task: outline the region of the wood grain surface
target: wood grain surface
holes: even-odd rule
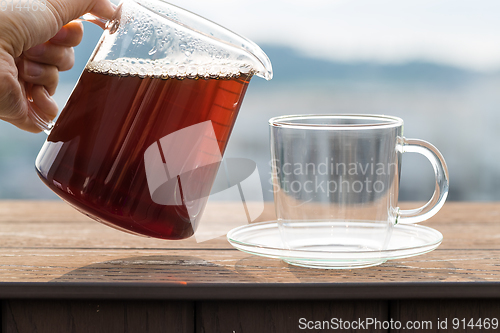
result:
[[[341,293],[340,282],[344,288],[348,284],[361,288],[371,288],[374,283],[389,288],[405,283],[426,284],[430,293],[446,290],[441,287],[455,283],[464,284],[458,296],[470,297],[473,289],[487,287],[489,292],[496,291],[500,296],[500,203],[447,203],[439,213],[425,224],[439,230],[444,236],[444,241],[438,249],[430,253],[412,258],[389,261],[381,266],[352,270],[324,270],[295,267],[274,259],[263,258],[238,251],[232,248],[224,236],[198,244],[194,238],[181,241],[169,241],[137,236],[118,231],[93,221],[61,202],[1,201],[0,206],[0,295],[12,295],[15,286],[9,283],[28,283],[22,287],[35,295],[37,290],[42,293],[39,283],[56,282],[61,284],[46,286],[46,292],[64,284],[111,284],[115,285],[135,283],[142,286],[162,286],[169,289],[182,287],[185,291],[198,285],[229,286],[235,288],[244,284],[248,285],[247,293],[255,292],[250,287],[278,284],[282,286],[300,284],[311,288],[322,284]],[[232,203],[221,203],[218,213],[206,216],[203,222],[212,225],[214,230],[223,230],[233,213]],[[268,203],[259,221],[274,219],[273,205]],[[409,286],[392,290],[397,297],[413,289]],[[416,207],[419,203],[406,203],[402,207]],[[381,291],[372,288],[373,294]],[[229,293],[221,298],[230,298]],[[65,294],[60,297],[71,297]]]
[[[500,203],[447,203],[439,213],[424,224],[439,230],[445,239],[438,249],[430,253],[412,258],[389,261],[377,267],[351,270],[325,270],[296,267],[277,260],[250,255],[236,250],[222,237],[199,243],[193,238],[181,241],[170,241],[141,237],[118,231],[93,221],[61,202],[1,201],[0,206],[0,298],[2,302],[2,332],[177,332],[230,333],[303,332],[299,325],[302,318],[312,323],[328,323],[334,318],[355,323],[371,318],[380,322],[399,321],[404,325],[417,322],[422,325],[432,323],[431,327],[415,329],[388,329],[372,326],[365,329],[346,329],[341,332],[443,332],[452,330],[452,319],[499,318],[500,305]],[[222,203],[206,215],[203,222],[210,226],[208,233],[225,234],[237,208],[233,203]],[[267,204],[259,221],[274,219],[273,204]],[[436,324],[447,319],[448,330]],[[403,208],[417,207],[419,203],[406,203]],[[455,331],[479,331],[466,328]],[[333,331],[326,329],[312,329],[311,331]]]

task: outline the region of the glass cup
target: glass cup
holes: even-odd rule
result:
[[[447,197],[449,185],[447,166],[440,152],[431,144],[422,140],[403,138],[403,120],[396,117],[372,115],[299,115],[270,118],[271,147],[274,199],[279,228],[284,247],[289,250],[343,252],[383,251],[388,247],[394,225],[421,222],[436,214],[443,205]],[[420,153],[429,159],[433,167],[436,182],[433,196],[423,207],[410,210],[399,210],[398,199],[401,170],[401,157],[404,152]],[[357,266],[355,262],[331,263],[343,267]],[[371,265],[380,263],[365,262],[361,265]],[[306,267],[315,263],[304,263]]]

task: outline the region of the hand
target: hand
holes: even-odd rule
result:
[[[24,130],[32,132],[40,132],[39,128],[29,119],[28,112],[35,112],[42,118],[48,120],[54,119],[59,109],[51,96],[55,93],[58,82],[59,71],[69,70],[74,65],[74,54],[72,48],[80,43],[83,35],[83,27],[81,22],[70,22],[88,12],[101,17],[108,19],[113,15],[114,7],[108,0],[47,0],[47,9],[43,11],[35,11],[21,10],[0,12],[0,118]]]

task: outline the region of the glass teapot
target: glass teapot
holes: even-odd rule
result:
[[[256,44],[208,20],[163,1],[155,0],[124,0],[117,8],[113,18],[106,23],[104,32],[57,122],[53,125],[32,114],[33,118],[49,135],[36,160],[36,169],[42,181],[66,202],[95,220],[124,231],[147,236],[168,239],[182,239],[193,235],[203,211],[250,79],[255,75],[271,80],[272,76],[271,62]]]

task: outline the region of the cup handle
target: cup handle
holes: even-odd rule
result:
[[[403,137],[398,146],[398,150],[403,153],[409,152],[422,154],[431,162],[435,175],[435,190],[430,200],[423,206],[417,209],[405,210],[396,209],[396,224],[408,224],[421,222],[430,218],[438,212],[444,204],[448,194],[449,186],[449,177],[447,165],[442,155],[437,148],[428,142],[417,139],[407,139]]]

